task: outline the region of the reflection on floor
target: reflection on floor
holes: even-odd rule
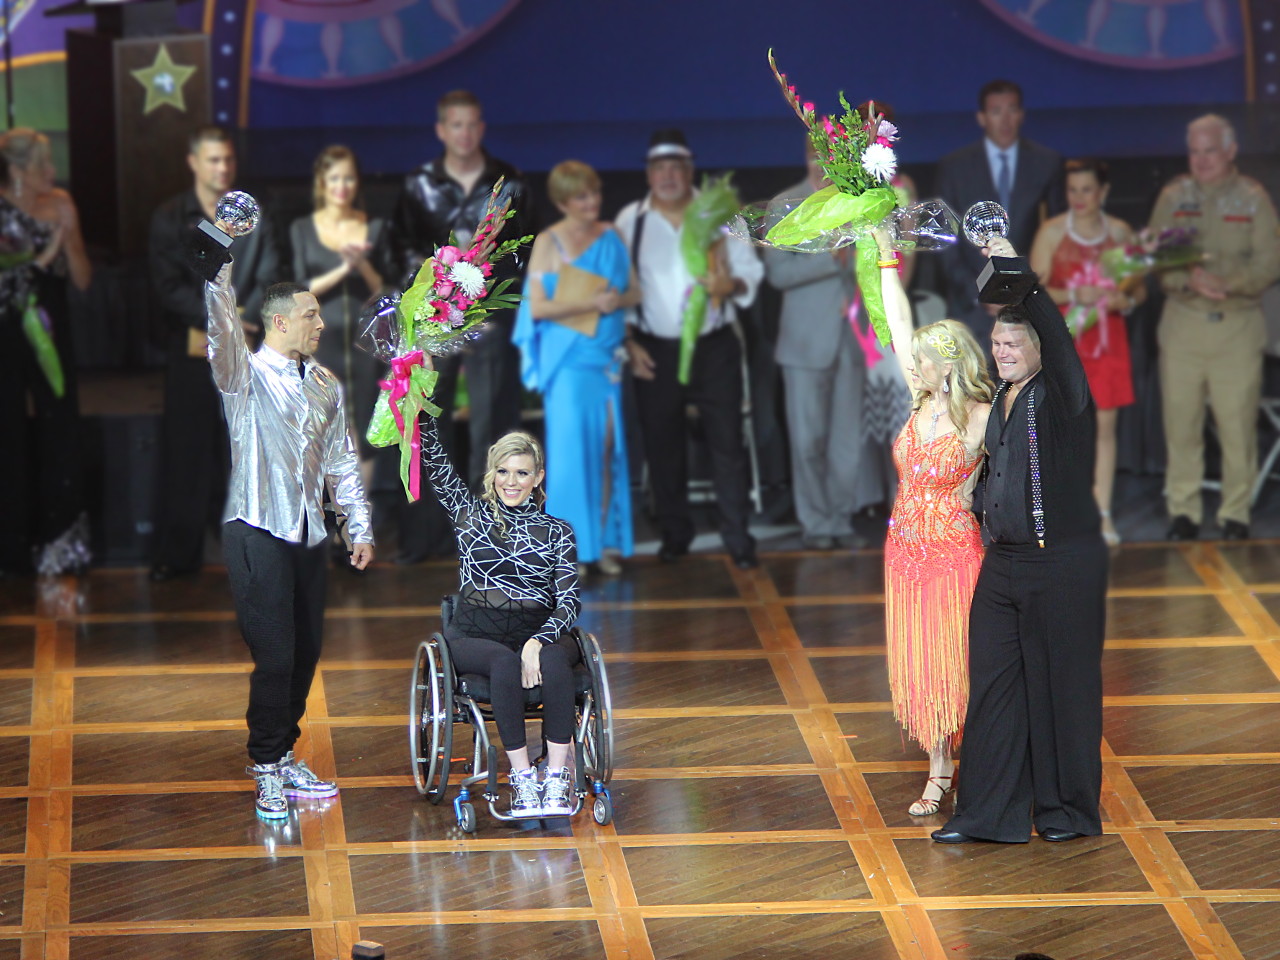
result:
[[[409,779],[405,715],[412,655],[455,576],[450,565],[380,566],[366,576],[332,575],[327,646],[301,747],[319,772],[341,780],[338,799],[305,803],[274,827],[254,818],[242,752],[247,664],[221,571],[153,586],[139,570],[98,571],[79,585],[0,582],[0,958],[345,958],[358,938],[386,943],[390,959],[769,958],[1010,958],[1029,949],[1064,958],[1275,960],[1280,914],[1280,545],[1127,546],[1114,556],[1105,678],[1105,836],[1066,844],[936,846],[926,838],[941,819],[906,814],[924,779],[924,756],[903,741],[885,702],[879,554],[768,553],[760,570],[742,574],[717,555],[692,555],[672,568],[637,559],[623,577],[590,586],[584,622],[605,643],[617,716],[616,822],[510,828],[482,815],[475,838],[461,836],[448,809],[421,801]]]

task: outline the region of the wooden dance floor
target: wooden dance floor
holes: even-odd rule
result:
[[[437,599],[453,586],[453,566],[378,567],[364,578],[333,572],[327,646],[300,748],[320,774],[338,776],[341,797],[307,803],[275,827],[255,818],[242,748],[248,665],[221,571],[154,586],[141,571],[97,571],[79,586],[0,582],[0,958],[134,958],[332,960],[361,938],[384,942],[390,960],[622,960],[985,958],[1009,960],[1020,950],[1088,960],[1271,959],[1280,951],[1280,544],[1125,546],[1114,559],[1105,663],[1105,836],[1064,844],[936,846],[927,837],[943,818],[913,819],[905,812],[925,779],[923,754],[903,744],[887,704],[879,555],[773,554],[746,575],[718,555],[692,555],[672,568],[637,559],[622,578],[590,587],[583,621],[605,645],[617,719],[616,822],[602,828],[583,813],[568,829],[516,829],[482,814],[476,837],[461,836],[449,810],[419,799],[409,775],[405,714],[416,642],[436,626]]]

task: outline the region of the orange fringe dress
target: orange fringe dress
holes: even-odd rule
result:
[[[942,740],[955,743],[963,723],[968,699],[968,615],[983,554],[978,522],[960,499],[960,492],[983,458],[969,456],[960,437],[952,431],[926,443],[919,436],[915,412],[894,442],[893,453],[900,480],[885,547],[885,585],[888,674],[895,717],[913,739],[929,751]]]

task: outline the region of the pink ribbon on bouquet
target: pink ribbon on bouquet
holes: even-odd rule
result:
[[[1109,351],[1109,325],[1105,321],[1107,312],[1105,296],[1089,308],[1075,302],[1075,288],[1082,286],[1092,286],[1106,290],[1116,290],[1115,281],[1103,271],[1097,261],[1083,262],[1066,284],[1071,300],[1071,304],[1066,317],[1074,337],[1084,332],[1084,324],[1090,311],[1097,311],[1099,331],[1098,341],[1089,359],[1096,359]]]
[[[402,437],[406,436],[407,426],[399,403],[409,392],[414,367],[423,366],[425,356],[423,350],[414,350],[391,360],[391,375],[389,379],[380,381],[380,386],[389,391],[389,404],[398,429]],[[412,499],[416,501],[420,495],[420,475],[421,439],[417,429],[415,416],[413,434],[410,439],[411,459],[409,474],[409,491]]]

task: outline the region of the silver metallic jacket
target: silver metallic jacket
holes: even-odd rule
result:
[[[316,546],[327,538],[322,507],[325,481],[330,482],[334,501],[348,516],[347,530],[353,543],[372,543],[369,505],[362,486],[354,444],[348,430],[339,382],[328,370],[308,359],[300,373],[298,363],[263,345],[255,354],[249,351],[237,311],[229,264],[206,289],[208,351],[214,382],[222,394],[232,451],[232,468],[223,522],[239,519],[288,542],[301,543],[305,516],[307,546]]]

